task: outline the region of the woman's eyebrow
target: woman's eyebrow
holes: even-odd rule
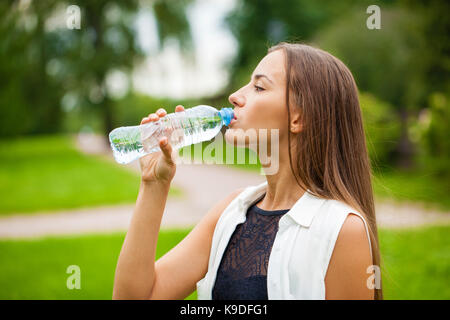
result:
[[[255,76],[254,74],[254,79],[257,80],[263,77],[267,79],[270,83],[273,83],[273,81],[269,79],[266,75],[262,74],[256,74]]]

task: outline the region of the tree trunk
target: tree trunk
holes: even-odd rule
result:
[[[114,129],[114,124],[112,108],[112,102],[106,95],[102,103],[103,123],[105,137],[108,141],[108,136],[110,132]],[[109,145],[109,140],[108,143]]]
[[[413,165],[414,146],[410,139],[408,131],[408,118],[409,112],[405,109],[400,110],[401,128],[401,136],[397,145],[395,156],[395,161],[397,166],[401,168],[406,169],[411,168]]]

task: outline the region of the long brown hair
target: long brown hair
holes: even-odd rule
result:
[[[380,267],[380,255],[371,178],[371,168],[367,150],[357,86],[351,72],[339,59],[320,49],[303,44],[294,44],[283,42],[272,47],[267,51],[283,50],[286,58],[286,102],[288,114],[288,126],[290,126],[291,117],[290,108],[298,108],[301,116],[302,130],[297,136],[297,150],[296,175],[293,168],[291,148],[288,148],[291,169],[299,184],[304,190],[308,189],[315,195],[323,198],[340,200],[355,209],[365,217],[368,226],[372,249],[372,265]],[[375,288],[375,299],[382,299],[382,290]],[[291,137],[289,133],[288,140],[291,147]]]

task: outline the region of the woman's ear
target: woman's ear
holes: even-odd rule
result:
[[[289,129],[291,133],[299,133],[301,132],[303,128],[300,117],[300,113],[298,112],[294,112],[296,113],[293,113],[291,118],[290,129]]]

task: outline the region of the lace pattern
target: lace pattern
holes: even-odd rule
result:
[[[256,202],[248,208],[245,222],[237,226],[229,242],[221,260],[212,294],[212,300],[267,300],[267,270],[269,258],[272,247],[278,228],[279,219],[290,209],[270,211],[264,210],[256,206]]]

